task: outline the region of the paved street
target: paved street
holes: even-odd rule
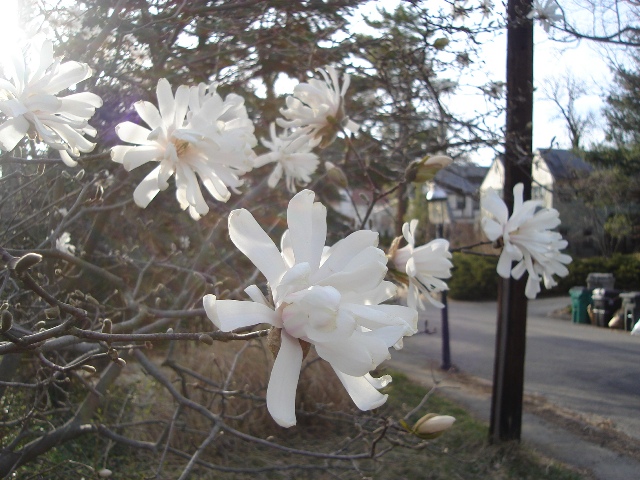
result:
[[[640,440],[640,337],[623,332],[585,325],[574,324],[569,320],[550,317],[549,313],[570,304],[569,296],[531,301],[529,307],[525,380],[525,393],[542,395],[552,403],[587,416],[596,416],[613,421],[616,428]],[[467,302],[449,301],[452,363],[462,371],[487,380],[492,381],[496,320],[496,302]],[[425,365],[441,359],[440,310],[430,307],[424,316],[428,321],[430,329],[438,329],[434,335],[419,334],[405,340],[405,349],[393,353],[394,361],[405,362],[415,365]]]

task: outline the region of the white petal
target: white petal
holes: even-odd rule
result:
[[[362,305],[343,303],[342,308],[352,313],[356,318],[358,324],[370,330],[373,330],[387,326],[401,326],[406,328],[405,335],[411,335],[417,332],[417,326],[418,314],[415,309],[398,305]]]
[[[175,112],[175,102],[170,83],[164,77],[158,81],[156,92],[158,100],[158,108],[164,124],[166,128],[173,125]]]
[[[392,383],[392,377],[389,375],[384,375],[380,377],[376,378],[371,376],[371,374],[367,374],[363,376],[368,382],[378,390],[383,388],[387,386]]]
[[[263,274],[271,286],[275,287],[287,268],[286,267],[278,249],[273,242],[256,221],[250,212],[244,209],[239,209],[231,212],[229,216],[229,234],[232,241],[239,250],[249,258],[252,262]]]
[[[367,332],[354,331],[351,337],[329,343],[316,344],[316,351],[320,357],[332,364],[333,368],[353,376],[361,376],[376,368],[380,363],[389,357],[388,349],[404,336],[405,326],[390,326]]]
[[[314,272],[317,269],[326,239],[326,208],[320,204],[314,205],[315,192],[309,190],[303,190],[294,196],[289,203],[287,211],[287,221],[289,229],[289,234],[294,253],[295,263],[308,262]]]
[[[223,300],[217,300],[216,296],[210,294],[203,296],[203,304],[208,317],[220,330],[227,332],[235,330],[239,328],[243,328],[260,324],[269,324],[273,325],[277,316],[274,310],[263,304],[251,301]]]
[[[134,104],[134,108],[142,120],[153,130],[162,126],[162,118],[156,106],[149,102],[145,101],[139,101]]]
[[[295,408],[295,400],[296,392],[302,361],[302,349],[299,340],[292,337],[282,330],[280,349],[273,366],[267,390],[267,407],[270,414],[279,425],[286,428],[290,427],[296,424]]]
[[[128,121],[118,124],[115,128],[116,133],[120,139],[128,143],[144,145],[152,143],[148,138],[151,132],[150,130]]]
[[[255,285],[251,285],[245,289],[245,292],[249,297],[252,301],[268,306],[268,303],[261,290]]]
[[[535,299],[540,291],[541,290],[540,285],[540,281],[539,277],[530,275],[532,274],[530,273],[527,279],[525,290],[525,295],[530,299]]]
[[[357,254],[344,265],[341,270],[330,276],[316,282],[321,285],[331,285],[343,292],[354,291],[369,291],[376,288],[383,279],[387,271],[386,263],[387,259],[383,251],[376,247],[370,246]]]
[[[511,275],[512,263],[512,259],[504,249],[499,258],[497,266],[497,274],[503,278],[509,278]]]
[[[481,208],[488,211],[495,216],[497,221],[502,225],[506,224],[509,215],[508,213],[508,209],[505,203],[493,189],[488,189],[482,197],[481,202]]]
[[[148,205],[155,197],[160,190],[158,182],[158,176],[162,165],[160,165],[150,172],[135,189],[133,194],[136,205],[142,208],[146,208]]]
[[[343,269],[344,267],[353,257],[366,248],[372,246],[377,246],[378,242],[378,233],[368,230],[361,230],[353,233],[333,245],[327,252],[325,256],[325,260],[322,264],[319,270],[312,278],[319,279],[325,278]]]
[[[358,377],[353,377],[333,368],[339,379],[358,408],[363,411],[367,411],[377,408],[386,402],[388,395],[382,395],[364,376]]]
[[[78,163],[70,156],[68,152],[64,150],[59,150],[59,154],[62,160],[65,164],[66,165],[70,167],[76,167]]]
[[[275,188],[281,179],[283,174],[283,168],[282,164],[278,163],[270,175],[268,179],[268,185],[271,189]]]
[[[129,147],[125,146],[113,147],[112,152],[112,159],[120,155],[122,151],[119,149],[125,149],[122,154],[122,160],[121,162],[126,170],[130,171],[151,161],[159,161],[162,157],[161,153],[157,147],[152,145],[144,145],[146,146]]]
[[[499,238],[503,235],[503,226],[494,220],[484,216],[481,220],[481,225],[484,232],[486,236],[490,241],[494,241]]]
[[[366,305],[377,305],[395,296],[397,292],[397,287],[391,282],[387,281],[383,281],[375,288],[371,290],[362,292],[342,292],[342,301],[345,303],[356,303]]]
[[[15,147],[26,134],[29,127],[29,122],[22,116],[14,118],[11,118],[4,122],[0,127],[0,146],[3,150],[8,152],[12,151]]]

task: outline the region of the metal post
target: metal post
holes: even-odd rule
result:
[[[451,368],[450,342],[449,333],[448,313],[447,294],[446,289],[441,292],[441,300],[444,306],[441,313],[442,315],[441,325],[442,327],[442,362],[441,369],[446,371]]]
[[[448,311],[447,294],[446,290],[441,291],[441,302],[444,306],[441,310],[441,320],[442,342],[442,360],[441,369],[447,371],[451,368],[450,340],[449,333]],[[436,238],[444,238],[444,224],[439,222],[436,226]],[[444,202],[441,203],[440,207],[445,207]]]

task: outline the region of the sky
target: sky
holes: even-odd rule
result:
[[[570,143],[564,122],[558,118],[558,111],[552,102],[544,99],[543,86],[545,79],[562,76],[568,71],[583,82],[591,94],[578,100],[577,105],[579,113],[593,112],[601,127],[603,124],[600,113],[603,107],[602,97],[611,80],[611,74],[605,60],[606,51],[590,42],[585,41],[566,44],[552,40],[537,21],[534,32],[534,81],[536,88],[534,99],[534,118],[533,145],[534,149],[551,147],[560,148],[568,148]],[[488,77],[497,80],[504,80],[506,59],[506,32],[497,37],[490,43],[485,44],[483,58],[485,62]],[[18,7],[19,0],[2,0],[2,15],[0,15],[0,44],[9,44],[19,36]],[[450,99],[453,109],[467,110],[471,108],[482,111],[485,101],[480,95],[473,99],[468,95],[461,94]],[[369,3],[360,13],[375,17],[376,13],[375,9],[383,6],[387,9],[393,8],[401,0],[385,0]],[[477,163],[487,166],[493,159],[493,150],[485,149],[477,152],[471,159]],[[578,22],[587,22],[588,18],[580,17],[581,11],[572,9],[571,4],[580,0],[560,0],[568,16],[574,15]],[[590,143],[603,140],[604,135],[601,128],[595,128],[585,139],[583,146],[587,147]],[[499,1],[495,1],[496,9],[504,8]],[[283,87],[290,92],[291,86],[286,81]],[[442,0],[429,0],[435,2]]]
[[[5,45],[10,44],[15,41],[16,38],[19,37],[20,29],[18,11],[18,0],[2,0],[2,11],[0,17],[0,45]]]
[[[606,52],[592,42],[588,41],[565,43],[552,40],[537,21],[534,27],[534,84],[536,89],[534,95],[533,148],[569,148],[571,145],[564,121],[558,118],[559,112],[552,102],[544,99],[543,85],[547,79],[562,77],[567,72],[584,82],[589,94],[578,100],[575,105],[581,115],[592,111],[600,128],[595,128],[584,139],[583,146],[587,147],[592,143],[602,141],[605,136],[602,129],[603,123],[600,113],[604,105],[602,98],[612,78],[606,59]],[[506,65],[506,31],[483,46],[483,58],[487,75],[490,79],[505,81]],[[453,110],[466,111],[472,108],[482,112],[485,102],[481,96],[472,97],[461,92],[456,99],[455,95],[450,101]],[[573,0],[560,0],[568,17],[575,18],[579,23],[588,21],[583,12],[573,5]],[[471,160],[482,165],[490,165],[495,153],[490,149],[484,149],[471,156]],[[369,5],[362,13],[375,17],[375,8],[383,5],[387,10],[401,2],[397,0],[387,0]],[[494,1],[496,9],[504,8],[502,2]]]

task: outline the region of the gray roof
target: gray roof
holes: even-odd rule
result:
[[[461,164],[452,163],[438,172],[434,179],[436,184],[448,192],[465,195],[476,195],[482,182],[490,167],[484,167],[469,163]]]
[[[592,166],[587,163],[581,158],[570,150],[550,149],[541,149],[537,151],[544,160],[553,176],[557,180],[566,180],[586,176],[593,170]]]

